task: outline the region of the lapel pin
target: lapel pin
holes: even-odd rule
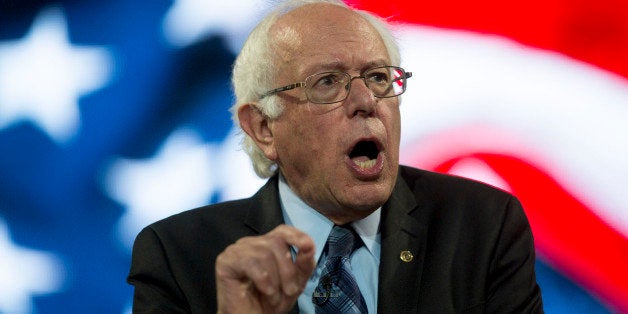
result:
[[[407,263],[412,261],[414,256],[413,255],[410,251],[406,250],[400,252],[400,258],[402,261]]]

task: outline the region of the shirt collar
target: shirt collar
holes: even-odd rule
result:
[[[287,224],[293,226],[307,234],[311,237],[315,244],[316,252],[316,259],[318,260],[322,253],[323,249],[334,223],[323,215],[308,205],[296,195],[288,185],[284,178],[280,175],[279,186],[279,194],[284,220]],[[352,222],[351,225],[362,240],[365,246],[374,257],[379,261],[379,249],[377,245],[380,221],[381,217],[381,206],[368,216],[360,220]]]

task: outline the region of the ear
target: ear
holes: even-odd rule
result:
[[[275,161],[277,158],[274,139],[272,131],[269,126],[269,118],[265,115],[264,115],[256,104],[244,104],[238,110],[238,115],[240,126],[255,142],[257,146],[261,149],[265,156],[271,160]]]

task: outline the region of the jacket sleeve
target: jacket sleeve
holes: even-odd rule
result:
[[[135,241],[132,254],[132,260],[130,272],[127,279],[128,283],[134,286],[133,313],[187,313],[191,312],[187,304],[185,297],[174,276],[170,267],[167,254],[161,241],[157,233],[149,226],[140,232]]]
[[[535,268],[535,253],[533,237],[529,224],[522,207],[518,200],[512,196],[506,207],[506,212],[502,220],[498,239],[495,245],[494,251],[489,270],[489,277],[487,283],[487,300],[486,309],[487,313],[543,313],[543,307],[540,289],[536,281]]]

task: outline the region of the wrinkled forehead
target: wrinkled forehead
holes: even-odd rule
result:
[[[317,3],[300,7],[280,17],[270,29],[271,45],[275,54],[276,62],[283,64],[293,64],[297,58],[308,53],[316,54],[318,52],[323,53],[327,50],[333,50],[334,46],[342,47],[351,43],[355,44],[361,42],[365,44],[364,48],[377,47],[385,50],[382,39],[374,27],[363,17],[350,9],[338,5]]]

